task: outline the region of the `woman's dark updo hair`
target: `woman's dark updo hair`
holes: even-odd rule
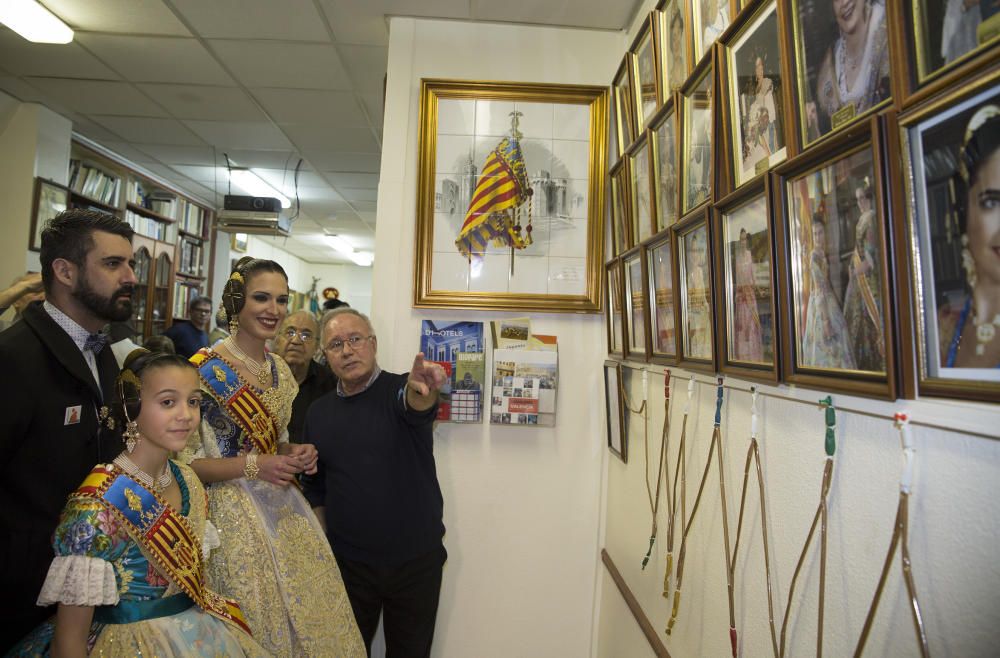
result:
[[[1000,109],[997,105],[989,104],[981,107],[973,114],[968,123],[962,146],[959,153],[958,174],[955,178],[956,202],[960,230],[963,234],[966,230],[967,209],[966,204],[969,191],[976,183],[981,166],[1000,148]]]
[[[144,348],[138,348],[129,353],[125,360],[121,373],[117,377],[115,386],[116,394],[115,414],[118,418],[120,427],[124,428],[128,420],[136,420],[141,410],[141,381],[143,373],[150,370],[169,366],[194,369],[195,365],[179,354],[156,352],[152,352]]]
[[[281,266],[273,260],[257,259],[246,255],[238,261],[224,287],[222,295],[222,304],[226,314],[227,322],[232,324],[246,303],[246,283],[253,276],[262,272],[268,272],[280,274],[288,282],[288,275]]]

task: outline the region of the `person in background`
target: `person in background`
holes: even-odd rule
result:
[[[319,345],[319,327],[313,315],[307,311],[299,311],[288,316],[283,323],[274,342],[274,353],[283,358],[288,365],[298,385],[298,392],[292,404],[292,414],[288,426],[290,442],[301,443],[302,429],[307,411],[312,402],[336,387],[336,379],[328,368],[322,366],[313,359]]]
[[[51,538],[67,499],[96,463],[109,461],[122,451],[120,433],[115,431],[109,410],[118,366],[101,330],[109,322],[126,320],[132,316],[132,296],[136,278],[133,268],[131,241],[134,229],[110,214],[74,208],[54,217],[42,232],[40,258],[46,301],[27,305],[22,321],[0,334],[0,361],[4,368],[0,391],[4,412],[0,416],[0,499],[8,502],[0,507],[0,616],[4,621],[0,636],[0,654],[54,612],[35,605],[52,558]]]
[[[98,464],[67,500],[52,542],[56,553],[38,601],[58,604],[57,615],[30,634],[12,653],[19,656],[101,656],[126,657],[152,655],[164,657],[268,656],[253,639],[237,602],[225,599],[204,587],[202,564],[205,553],[219,544],[218,532],[206,517],[205,490],[192,469],[169,459],[170,453],[183,449],[187,435],[199,425],[201,394],[196,369],[182,356],[137,350],[127,357],[124,370],[118,377],[114,402],[116,419],[126,435],[125,448],[110,464]],[[146,515],[158,520],[153,525]]]
[[[19,277],[12,282],[11,286],[0,292],[0,331],[4,330],[20,320],[24,309],[31,302],[45,299],[41,274],[36,272],[29,272]]]
[[[199,349],[210,346],[209,336],[207,332],[212,312],[212,304],[210,299],[203,296],[192,298],[188,306],[188,314],[189,322],[175,323],[162,334],[172,340],[177,353],[187,358],[191,358]]]
[[[287,429],[297,385],[283,358],[265,352],[265,341],[273,338],[285,317],[289,296],[287,274],[275,261],[245,257],[238,261],[225,285],[222,298],[233,335],[211,349],[202,349],[191,360],[198,367],[203,392],[201,425],[180,457],[208,486],[209,514],[223,541],[207,562],[207,583],[222,594],[240,602],[256,640],[276,657],[311,656],[363,657],[365,652],[337,564],[321,527],[298,488],[291,485],[299,473],[315,470],[316,452],[314,445],[289,444]]]
[[[144,342],[143,348],[153,352],[172,354],[177,353],[173,342],[167,335],[155,335],[147,338]]]
[[[338,308],[351,306],[348,303],[337,298],[326,300],[323,305],[324,310],[334,310]]]
[[[221,305],[215,315],[215,326],[209,334],[209,346],[213,346],[230,335],[228,325],[224,308]]]
[[[339,380],[336,388],[312,404],[307,415],[302,439],[315,445],[319,458],[314,473],[303,475],[304,492],[324,528],[338,560],[356,620],[369,650],[382,613],[388,656],[429,656],[436,619],[443,567],[447,554],[444,547],[443,502],[434,462],[432,429],[440,389],[448,379],[443,368],[418,353],[408,374],[396,374],[381,370],[376,361],[377,340],[368,317],[352,308],[339,308],[325,315],[322,327],[323,345],[331,368]]]

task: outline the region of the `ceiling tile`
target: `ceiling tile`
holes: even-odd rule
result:
[[[91,0],[45,0],[44,5],[74,29],[133,34],[158,34],[190,36],[189,32],[161,0],[102,0],[98,2]]]
[[[78,115],[72,118],[73,130],[90,138],[104,145],[113,141],[119,142],[124,138],[107,127],[95,122],[87,117]]]
[[[87,114],[98,114],[128,116],[167,117],[167,112],[141,93],[130,84],[122,82],[31,77],[26,77],[26,81],[58,102],[75,111]]]
[[[245,87],[255,87],[314,89],[351,89],[352,85],[333,44],[313,44],[252,40],[211,40],[210,45],[220,59]]]
[[[351,91],[299,90],[277,89],[252,89],[251,92],[266,110],[272,119],[279,123],[310,123],[343,126],[369,126],[368,121],[362,111],[355,93]]]
[[[344,198],[352,202],[368,201],[373,202],[377,201],[377,190],[373,189],[343,188],[339,188]]]
[[[321,0],[324,12],[337,42],[341,44],[353,44],[376,45],[388,48],[388,29],[384,14],[366,0]]]
[[[264,150],[250,150],[234,149],[227,151],[231,165],[250,168],[283,169],[289,168],[293,170],[298,163],[299,157],[295,151],[275,150],[268,151]],[[227,163],[221,152],[216,162],[223,167]],[[307,162],[303,161],[302,166],[302,171],[307,171],[312,169]]]
[[[141,84],[137,86],[159,103],[178,119],[206,120],[257,121],[264,120],[265,116],[249,97],[241,89],[235,88],[191,85]]]
[[[377,92],[368,92],[359,94],[367,111],[370,122],[381,135],[382,133],[384,118],[384,102],[381,90]]]
[[[377,152],[380,146],[368,128],[360,129],[353,127],[342,128],[330,122],[323,124],[280,124],[281,129],[293,143],[302,147],[309,145],[312,150],[323,150],[357,152]]]
[[[215,162],[217,150],[210,146],[204,147],[147,144],[142,143],[135,143],[136,148],[161,162],[172,165],[176,164],[199,165],[211,166]]]
[[[22,102],[44,102],[46,98],[45,94],[36,88],[19,78],[12,75],[0,74],[0,90]]]
[[[156,160],[147,154],[135,148],[131,143],[109,140],[99,139],[100,144],[123,158],[133,163],[141,165],[156,163]],[[77,130],[77,123],[74,121],[74,130]],[[88,136],[90,136],[87,132],[82,133]]]
[[[311,41],[329,41],[329,35],[312,0],[284,0],[277,2],[270,0],[216,0],[209,2],[202,0],[173,0],[174,4],[196,31],[205,38],[230,38]]]
[[[271,123],[261,122],[214,121],[183,121],[186,125],[208,143],[221,149],[237,148],[248,149],[281,150],[293,150],[292,146],[285,134]]]
[[[172,119],[132,117],[120,117],[92,115],[93,120],[130,142],[138,142],[142,141],[172,145],[187,146],[203,146],[204,142],[179,121]]]
[[[226,170],[221,167],[194,165],[185,165],[175,164],[170,167],[190,179],[200,183],[204,183],[209,188],[214,187],[217,182],[221,179],[225,179],[226,175]]]
[[[81,33],[77,38],[85,47],[127,79],[136,82],[182,83],[231,86],[235,83],[198,40],[191,38],[153,37]]]
[[[255,167],[253,171],[271,185],[294,191],[295,181],[295,174],[293,166],[286,169],[273,169],[259,168]],[[298,188],[317,187],[328,187],[327,181],[317,174],[310,171],[300,171],[298,175]]]
[[[331,180],[333,184],[339,187],[345,187],[367,189],[377,189],[379,178],[378,174],[368,173],[355,173],[325,172],[325,175]]]
[[[377,210],[377,205],[376,201],[357,201],[352,203],[358,212],[367,211],[373,212]]]
[[[0,26],[0,61],[4,62],[4,68],[10,72],[23,76],[53,76],[71,78],[118,80],[120,76],[103,64],[75,41],[67,44],[43,44],[29,42],[11,30]]]
[[[380,46],[350,45],[343,45],[338,47],[349,74],[359,89],[366,90],[377,90],[381,93],[383,89],[387,68],[388,49]]]
[[[357,153],[322,151],[305,145],[304,154],[307,160],[316,168],[325,171],[369,173],[380,173],[380,153]]]
[[[613,30],[623,30],[628,28],[629,20],[643,0],[634,0],[630,2],[607,2],[607,0],[577,0],[573,3],[513,2],[498,3],[490,0],[469,0],[472,10],[472,19],[479,21],[496,21],[545,25],[554,25]]]

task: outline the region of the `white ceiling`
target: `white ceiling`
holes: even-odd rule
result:
[[[302,206],[290,239],[270,239],[308,262],[320,263],[348,262],[317,238],[325,231],[345,236],[358,250],[373,251],[381,147],[383,88],[387,64],[388,16],[410,16],[622,30],[627,27],[642,1],[570,0],[319,0],[41,0],[43,4],[76,31],[74,42],[66,45],[32,44],[0,25],[0,89],[24,102],[40,102],[72,120],[75,130],[186,191],[219,207],[227,189],[224,152],[236,165],[253,168],[295,202],[294,169],[302,158],[297,191]]]

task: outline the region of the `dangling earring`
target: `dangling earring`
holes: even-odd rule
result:
[[[127,422],[124,432],[126,449],[131,454],[138,444],[140,437],[137,421],[131,420]]]
[[[975,261],[969,248],[969,242],[967,234],[962,234],[961,238],[962,248],[961,254],[962,264],[966,274],[966,279],[970,290],[974,290],[977,285],[977,274]]]
[[[234,316],[229,322],[230,336],[235,337],[238,331],[239,327],[239,323],[238,316]]]

